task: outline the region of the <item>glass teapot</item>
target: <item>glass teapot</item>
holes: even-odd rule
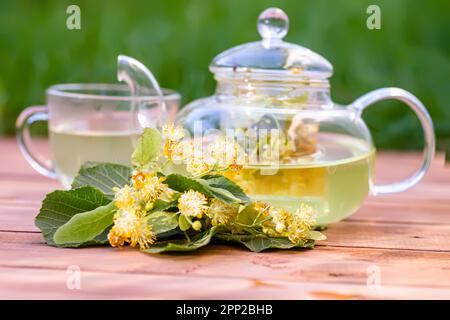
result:
[[[241,171],[232,177],[252,198],[288,210],[296,210],[302,202],[311,205],[317,213],[317,225],[325,225],[346,218],[358,209],[368,194],[389,194],[403,191],[415,185],[425,174],[434,155],[435,143],[432,120],[422,103],[409,92],[398,88],[388,88],[378,89],[364,95],[348,106],[341,106],[331,101],[329,78],[332,74],[332,65],[320,55],[304,47],[282,41],[288,30],[288,16],[279,8],[269,8],[262,12],[258,20],[257,27],[262,40],[237,46],[216,56],[209,67],[218,83],[215,95],[194,101],[183,108],[177,116],[177,121],[195,136],[201,135],[206,141],[225,136],[233,139],[244,149]],[[410,177],[400,182],[380,185],[374,183],[375,148],[369,131],[361,116],[364,109],[375,102],[386,99],[396,99],[402,101],[412,108],[420,120],[424,132],[425,144],[421,167]]]

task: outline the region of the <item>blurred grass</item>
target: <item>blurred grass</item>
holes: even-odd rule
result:
[[[153,71],[163,86],[178,90],[183,96],[183,103],[214,93],[215,82],[207,67],[214,56],[224,50],[240,43],[257,40],[256,21],[258,15],[265,7],[276,6],[283,8],[290,16],[290,31],[285,40],[306,46],[328,58],[334,64],[334,75],[331,79],[333,100],[346,105],[369,90],[387,86],[398,86],[414,93],[427,107],[434,121],[440,149],[450,149],[450,15],[450,2],[446,0],[417,1],[411,0],[381,1],[374,0],[362,1],[345,0],[287,1],[198,0],[132,1],[101,0],[89,1],[13,1],[1,0],[0,5],[0,135],[14,134],[14,122],[19,112],[26,106],[45,103],[45,88],[52,84],[76,82],[115,82],[116,55],[123,53],[139,59]],[[372,130],[376,144],[380,148],[413,149],[421,147],[422,134],[418,122],[411,111],[398,102],[384,102],[367,110],[364,117]],[[66,9],[69,4],[78,4],[81,8],[82,30],[67,30],[65,25],[67,16]],[[381,30],[368,30],[366,26],[366,9],[370,3],[381,6]]]

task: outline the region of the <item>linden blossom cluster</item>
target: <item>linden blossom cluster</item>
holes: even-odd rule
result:
[[[212,239],[242,244],[254,252],[260,252],[267,249],[312,248],[317,240],[326,239],[323,234],[314,230],[315,221],[312,207],[302,203],[294,213],[262,203],[252,201],[238,183],[237,172],[243,169],[238,160],[239,144],[217,135],[206,144],[207,152],[203,153],[203,147],[197,147],[195,139],[185,138],[184,129],[168,123],[161,132],[153,128],[145,128],[137,143],[131,158],[132,167],[109,163],[86,163],[74,179],[71,190],[56,190],[47,195],[36,218],[36,223],[48,244],[60,247],[76,247],[108,244],[114,247],[129,245],[147,253],[160,253],[174,251],[190,251],[208,245]],[[176,158],[183,160],[183,165],[175,164]]]
[[[178,212],[187,223],[189,228],[184,227],[183,231],[192,228],[195,232],[205,228],[222,225],[232,233],[239,233],[251,226],[240,223],[236,218],[242,208],[240,204],[231,205],[195,190],[190,190],[180,193],[173,190],[165,183],[166,177],[158,175],[156,171],[142,170],[135,170],[131,179],[131,185],[126,185],[122,188],[114,188],[115,195],[114,203],[117,210],[113,218],[114,225],[109,232],[108,239],[111,246],[120,247],[127,243],[133,247],[138,246],[142,249],[147,249],[157,240],[152,224],[148,221],[156,201],[176,202]],[[238,144],[230,143],[221,138],[209,145],[211,157],[207,158],[202,154],[194,152],[189,146],[193,140],[182,141],[184,134],[184,128],[169,124],[163,128],[162,133],[166,140],[163,146],[163,155],[171,162],[175,155],[186,161],[186,170],[194,177],[240,170],[241,166],[237,165]],[[257,217],[251,227],[259,225],[263,233],[272,237],[287,237],[294,245],[303,240],[307,240],[315,223],[314,213],[311,207],[304,204],[294,213],[287,212],[283,209],[275,208],[267,204],[258,202],[253,205]]]
[[[162,135],[166,140],[163,147],[163,154],[169,161],[180,162],[185,162],[187,172],[195,176],[201,176],[213,172],[223,172],[227,171],[238,172],[242,169],[242,165],[238,163],[239,153],[239,144],[233,140],[221,136],[213,141],[205,147],[201,138],[181,140],[185,137],[185,129],[180,126],[175,126],[172,124],[166,124],[162,130]]]
[[[127,185],[122,188],[114,188],[115,195],[114,202],[117,209],[113,219],[114,225],[111,229],[108,235],[108,239],[112,247],[120,247],[127,243],[134,247],[138,246],[142,249],[145,249],[155,242],[156,236],[151,225],[148,221],[149,213],[153,209],[155,200],[173,200],[175,192],[169,189],[167,185],[163,183],[165,179],[164,177],[159,178],[155,172],[135,171],[132,177],[132,187]],[[212,226],[220,224],[228,225],[237,213],[239,206],[234,206],[228,205],[216,199],[209,199],[203,194],[197,191],[189,190],[180,195],[178,199],[178,206],[179,212],[191,225],[193,230],[198,231],[202,228],[201,220],[204,216],[208,217]]]
[[[310,230],[312,229],[316,222],[314,213],[312,207],[305,204],[301,203],[299,208],[293,213],[287,211],[281,208],[275,208],[263,203],[258,202],[256,205],[258,211],[262,212],[265,216],[269,217],[268,221],[262,225],[263,232],[270,236],[277,237],[283,236],[288,238],[292,243],[296,243],[307,237]]]
[[[169,195],[169,189],[163,182],[165,178],[158,178],[154,172],[135,171],[132,177],[132,186],[125,185],[122,189],[114,188],[115,196],[114,204],[118,210],[113,217],[114,225],[111,229],[108,235],[109,244],[114,247],[119,247],[128,242],[133,248],[138,245],[142,249],[146,249],[157,239],[151,225],[147,222],[148,212],[153,208],[153,204],[155,200],[160,198],[164,194]]]

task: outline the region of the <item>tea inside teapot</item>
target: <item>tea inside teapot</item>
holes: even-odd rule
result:
[[[283,208],[291,212],[295,211],[302,202],[310,205],[315,209],[318,224],[325,224],[337,221],[357,210],[369,191],[369,176],[373,171],[375,149],[361,139],[335,134],[321,134],[314,153],[294,158],[281,158],[279,163],[259,165],[245,165],[241,172],[229,177],[240,185],[253,199],[264,202],[276,207]]]

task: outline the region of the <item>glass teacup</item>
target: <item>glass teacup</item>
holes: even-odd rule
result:
[[[165,110],[161,110],[158,96],[151,91],[147,96],[132,98],[128,86],[119,84],[62,84],[50,87],[47,91],[47,106],[30,106],[21,113],[16,123],[18,143],[25,158],[35,170],[48,177],[58,179],[67,189],[80,168],[85,162],[108,162],[129,165],[134,142],[143,128],[135,118],[145,116],[146,125],[151,124],[156,127],[164,121],[173,121],[180,104],[180,95],[173,90],[163,89],[163,95]],[[25,136],[29,135],[29,126],[36,121],[48,121],[48,128],[51,151],[51,160],[45,163],[37,158],[30,150]],[[145,104],[145,114],[138,114],[132,110],[136,103]]]

